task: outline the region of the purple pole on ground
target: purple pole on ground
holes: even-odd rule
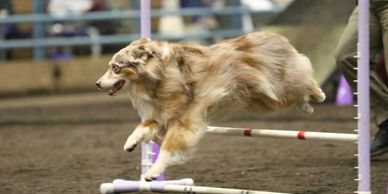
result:
[[[371,193],[370,180],[370,122],[370,116],[369,111],[370,105],[369,96],[370,98],[369,85],[369,17],[369,0],[358,0],[358,7],[359,11],[358,26],[358,52],[359,52],[357,77],[358,81],[357,89],[358,91],[358,118],[359,116],[358,124],[359,136],[358,145],[358,149],[359,179],[358,189],[359,193]]]
[[[343,75],[341,75],[339,80],[337,93],[336,98],[336,104],[339,106],[345,106],[352,105],[353,103],[353,94],[349,85]]]
[[[151,8],[151,4],[150,0],[141,0],[140,8],[141,20],[140,25],[141,23],[141,37],[144,38],[151,38],[151,14],[150,16]],[[151,166],[143,163],[154,163],[159,153],[159,148],[157,144],[153,144],[151,145],[142,143],[141,147],[142,153],[142,175],[146,173],[150,167]],[[158,177],[158,181],[164,180],[164,176],[162,175]],[[151,152],[155,153],[153,154],[155,155],[150,155]]]

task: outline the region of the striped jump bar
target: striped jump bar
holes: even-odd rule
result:
[[[328,140],[348,142],[355,142],[358,138],[357,134],[338,133],[322,132],[318,132],[291,130],[286,130],[264,129],[238,128],[225,127],[208,126],[207,133],[224,135],[237,136],[260,137],[284,138],[292,139],[307,140]]]

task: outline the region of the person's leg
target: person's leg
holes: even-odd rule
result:
[[[388,74],[388,2],[387,1],[383,2],[379,2],[383,5],[377,5],[380,6],[379,13],[381,27],[382,29],[383,39],[385,62],[385,66],[386,74]]]
[[[355,56],[357,55],[358,29],[358,12],[357,7],[353,12],[349,19],[348,23],[339,41],[336,50],[336,55],[335,57],[337,66],[348,82],[354,92],[357,91],[357,83],[353,81],[357,79],[357,71],[353,68],[357,68],[357,59]],[[370,48],[371,55],[378,53],[382,49],[382,45],[380,29],[378,26],[377,18],[371,14],[370,18],[371,22],[370,23]]]
[[[375,113],[374,117],[376,124],[380,124],[388,119],[388,88],[382,79],[377,72],[374,71],[370,73],[373,78],[371,81],[371,90],[377,91],[370,95],[376,95],[374,104],[371,104],[371,107],[377,111],[372,111]],[[388,2],[376,2],[372,4],[373,8],[378,19],[379,24],[382,35],[383,49],[384,47],[385,64],[386,70],[388,66]]]
[[[353,57],[357,54],[357,17],[358,13],[357,9],[355,9],[349,19],[346,27],[337,45],[335,56],[337,66],[348,82],[352,89],[352,91],[357,91],[357,85],[353,82],[357,77],[357,72],[353,68],[357,68],[357,59]]]
[[[379,130],[376,135],[371,145],[371,156],[378,156],[388,152],[388,89],[381,77],[376,71],[371,71],[371,91],[375,91],[371,93],[371,107],[373,115],[374,120],[378,126]],[[378,21],[378,23],[382,36],[382,41],[384,46],[385,64],[387,67],[388,63],[388,2],[372,2],[371,6],[371,10],[375,15]]]
[[[357,84],[353,80],[357,79],[357,71],[353,68],[357,68],[357,60],[355,57],[357,53],[357,44],[358,12],[356,7],[350,18],[347,26],[337,46],[336,55],[336,61],[337,65],[347,80],[351,87],[353,91],[357,91]],[[378,120],[383,120],[383,119],[387,113],[383,111],[381,102],[383,101],[381,97],[383,97],[381,94],[383,90],[381,88],[381,79],[379,79],[373,67],[371,67],[370,75],[371,101],[371,112],[374,118]],[[377,16],[373,12],[370,15],[370,48],[371,56],[376,54],[383,49],[382,44],[380,22]],[[373,157],[377,154],[381,154],[386,152],[385,148],[388,148],[388,144],[385,140],[388,135],[385,131],[379,130],[379,133],[377,133],[371,146],[371,153]]]

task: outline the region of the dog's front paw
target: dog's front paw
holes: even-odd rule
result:
[[[126,142],[124,146],[124,150],[130,152],[132,152],[135,148],[136,147],[138,142],[132,138],[130,137],[129,137]]]
[[[144,179],[148,182],[155,180],[159,177],[161,173],[152,171],[152,169],[151,169],[145,174]]]

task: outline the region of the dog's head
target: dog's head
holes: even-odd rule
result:
[[[124,89],[131,82],[138,81],[142,73],[147,70],[147,66],[152,66],[147,64],[151,59],[155,58],[155,52],[153,48],[153,42],[148,39],[141,39],[133,42],[115,54],[109,62],[107,72],[96,82],[97,88],[105,90],[109,90],[109,95],[114,96]]]

